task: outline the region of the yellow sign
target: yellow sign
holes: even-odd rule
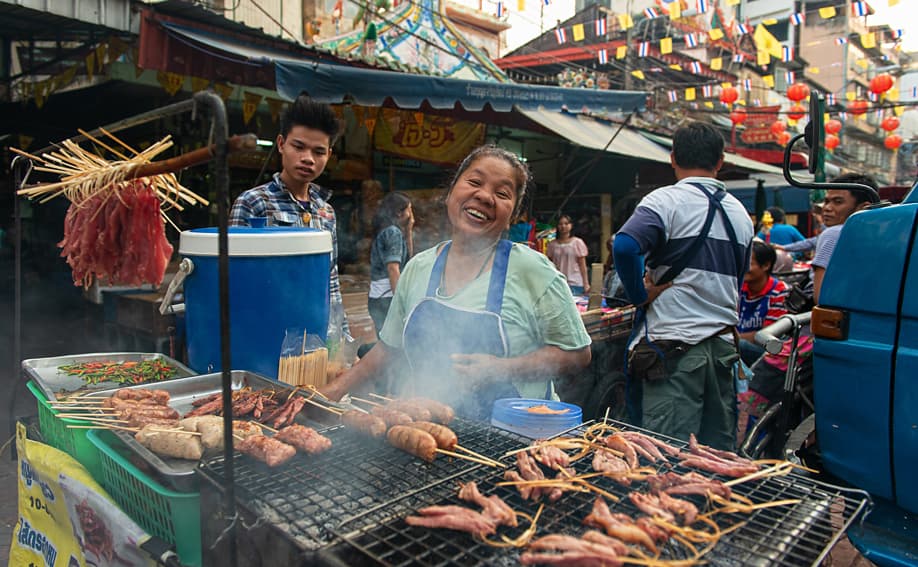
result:
[[[459,162],[473,149],[483,143],[485,132],[485,124],[463,121],[449,117],[428,115],[421,125],[399,113],[385,115],[375,124],[374,141],[376,148],[383,152],[404,157],[433,163],[454,165]]]
[[[828,19],[832,18],[836,16],[836,10],[834,6],[828,6],[826,7],[819,8],[818,13],[822,19]]]
[[[691,87],[686,89],[685,93],[685,97],[687,101],[691,101],[695,100],[696,96],[696,92],[694,87]]]
[[[572,26],[573,38],[574,41],[583,41],[585,36],[584,33],[584,26],[581,22],[580,24],[576,24]]]
[[[722,59],[721,57],[717,57],[710,60],[710,68],[713,70],[721,70],[723,67],[722,63]]]
[[[660,40],[660,50],[661,54],[668,54],[672,53],[673,49],[673,41],[671,37],[667,37]]]

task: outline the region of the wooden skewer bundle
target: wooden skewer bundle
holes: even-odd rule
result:
[[[328,361],[328,350],[323,347],[297,355],[280,357],[278,376],[279,381],[292,385],[320,387],[326,385],[326,368]]]

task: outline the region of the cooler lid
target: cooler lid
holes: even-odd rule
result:
[[[332,249],[332,240],[329,232],[311,228],[285,227],[254,228],[232,226],[228,228],[228,248],[229,256],[238,257],[259,257],[305,255],[330,253]],[[186,256],[218,256],[218,229],[213,227],[183,231],[180,236],[179,253]]]

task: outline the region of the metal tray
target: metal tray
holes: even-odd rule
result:
[[[116,352],[114,353],[96,353],[29,359],[22,361],[21,365],[23,372],[41,388],[48,400],[53,400],[65,398],[75,393],[86,393],[119,389],[127,386],[115,382],[105,381],[94,384],[88,384],[79,376],[70,376],[57,370],[61,366],[81,363],[105,361],[112,362],[136,362],[158,360],[177,368],[176,376],[167,380],[145,383],[145,385],[158,384],[195,375],[196,373],[183,364],[163,354],[158,353]]]
[[[173,489],[183,492],[192,492],[197,490],[197,480],[195,474],[198,461],[158,456],[138,443],[130,432],[118,431],[114,433],[131,449],[141,462],[135,464]],[[212,373],[139,386],[132,386],[127,389],[150,388],[169,391],[171,397],[169,405],[183,415],[194,409],[192,403],[196,399],[222,391],[222,373]],[[266,388],[281,392],[292,392],[294,387],[248,371],[233,370],[231,374],[232,387],[233,391],[248,387],[258,390]],[[322,429],[322,425],[304,418],[302,411],[294,420],[298,423],[318,429]],[[91,396],[103,397],[109,394],[95,391]]]

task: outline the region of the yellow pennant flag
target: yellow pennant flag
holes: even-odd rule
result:
[[[760,49],[757,53],[757,65],[769,65],[771,57],[768,52]]]
[[[580,24],[576,24],[572,26],[573,38],[574,41],[583,41],[585,36],[584,33],[584,26],[581,22]]]
[[[245,91],[243,94],[243,114],[244,124],[248,124],[255,114],[262,99],[262,95],[256,93]]]
[[[157,73],[157,81],[170,96],[174,96],[182,87],[184,83],[184,76],[174,73],[162,71]]]
[[[517,12],[521,12],[525,11],[525,0],[517,0]]]
[[[641,80],[645,80],[645,76],[642,70],[635,70],[631,72],[633,76]]]
[[[711,40],[714,41],[722,39],[724,36],[724,32],[719,28],[712,28],[708,33]]]
[[[847,91],[845,95],[846,100],[850,102],[855,100],[857,96],[856,92],[851,91]]]
[[[704,104],[707,108],[714,108],[714,103],[710,101],[705,101]]]
[[[101,71],[103,67],[106,53],[108,48],[108,44],[102,43],[95,48],[96,60],[96,66],[97,70]]]
[[[818,13],[822,19],[828,19],[832,18],[836,16],[836,10],[834,6],[828,6],[826,7],[819,8]]]
[[[621,29],[625,30],[629,29],[633,26],[633,22],[632,18],[630,14],[619,14],[618,18]]]
[[[95,65],[95,51],[91,51],[86,57],[85,60],[86,70],[88,79],[92,82]]]
[[[627,51],[627,47],[626,45],[622,45],[617,47],[616,52],[616,59],[623,59],[626,57]]]
[[[893,7],[899,4],[899,0],[888,0],[888,7]]]
[[[674,1],[668,5],[670,17],[673,20],[681,18],[681,6],[679,1]]]
[[[896,106],[892,109],[897,117],[902,115],[906,109],[902,106]]]
[[[724,89],[729,88],[733,86],[732,83],[728,82],[722,82],[721,85],[722,89]]]
[[[199,92],[207,88],[210,83],[209,79],[198,77],[192,77],[191,82],[192,90],[193,94]]]
[[[375,129],[376,124],[377,120],[374,116],[373,118],[369,118],[365,119],[365,125],[370,135],[372,136]]]
[[[775,81],[773,75],[766,75],[762,77],[762,79],[766,86],[770,88],[774,88],[775,84]]]
[[[828,122],[830,119],[830,114],[828,113],[824,113],[823,120],[824,123]]]
[[[715,71],[720,70],[723,68],[722,61],[722,57],[718,57],[716,58],[711,59],[710,64],[710,68]]]
[[[214,83],[214,89],[219,96],[225,101],[232,95],[234,91],[234,87],[230,85],[222,83]]]
[[[727,5],[730,6],[735,6],[740,4],[740,0],[727,0]]]
[[[770,18],[762,21],[762,24],[767,26],[768,25],[774,25],[778,23],[778,20],[774,18]]]
[[[696,96],[696,93],[695,88],[691,87],[686,89],[685,93],[685,97],[687,101],[691,101],[695,100]]]
[[[818,74],[821,72],[820,71],[819,67],[810,67],[806,70],[811,74]]]
[[[899,99],[900,92],[898,88],[893,87],[886,92],[884,96],[886,100],[893,101],[898,101]]]
[[[665,37],[660,40],[660,50],[661,54],[668,54],[672,53],[673,49],[673,41],[671,37]]]
[[[864,69],[868,68],[869,64],[868,60],[866,58],[856,59],[856,65]]]
[[[677,64],[673,64],[669,65],[669,68],[678,71],[682,71],[683,69],[681,65]]]
[[[267,102],[273,123],[278,122],[280,114],[285,104],[283,100],[270,98],[266,98],[266,102]]]
[[[758,51],[765,51],[770,55],[778,59],[782,58],[782,43],[773,35],[760,23],[756,28],[753,35],[753,39]]]
[[[869,32],[860,34],[860,38],[861,44],[865,49],[875,48],[876,46],[875,36],[873,32]]]

